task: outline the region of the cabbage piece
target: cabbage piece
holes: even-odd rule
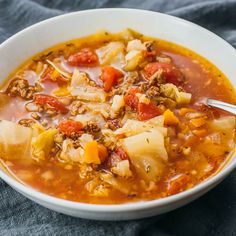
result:
[[[165,96],[169,98],[174,99],[177,103],[183,105],[181,104],[186,104],[190,103],[192,94],[188,93],[179,91],[177,87],[173,84],[169,83],[165,84],[164,83],[161,87],[161,91],[164,95]]]
[[[37,160],[45,160],[49,154],[49,153],[52,148],[54,144],[54,137],[56,133],[57,135],[58,130],[56,129],[49,129],[40,133],[38,136],[34,137],[33,138],[31,143],[32,153],[32,157]]]
[[[106,99],[106,94],[103,89],[100,89],[89,85],[89,79],[86,74],[86,73],[80,71],[76,69],[73,74],[72,76],[71,85],[69,89],[71,93],[73,96],[77,96],[78,99],[95,102],[104,102]]]
[[[146,49],[145,45],[140,41],[142,40],[136,39],[129,41],[127,45],[127,50],[126,48],[127,52],[129,52],[134,50],[141,51],[145,51]]]
[[[86,73],[82,72],[77,69],[75,69],[72,76],[71,83],[71,87],[86,86],[89,84],[89,79]]]
[[[84,114],[80,114],[75,117],[75,120],[80,122],[84,125],[85,125],[89,122],[94,122],[100,126],[98,127],[104,127],[104,126],[106,123],[103,117],[99,114],[95,114],[95,112],[91,112]]]
[[[128,29],[123,30],[120,34],[122,38],[124,41],[128,41],[128,42],[134,39],[134,35],[135,36],[139,33],[137,33],[131,29],[127,28]]]
[[[147,124],[150,124],[154,126],[159,126],[163,127],[164,125],[164,116],[162,115],[158,116],[157,116],[146,121]]]
[[[157,129],[153,128],[153,129],[148,130],[133,136],[123,139],[123,144],[128,153],[130,157],[135,156],[150,155],[155,158],[160,158],[166,161],[168,157],[164,144],[164,138],[163,134],[159,131]]]
[[[98,197],[107,197],[109,194],[109,190],[107,186],[104,186],[103,182],[101,182],[100,178],[96,177],[95,178],[86,183],[85,187],[88,191],[90,194],[90,195]]]
[[[164,138],[162,134],[156,129],[151,129],[151,130],[143,132],[139,134],[123,139],[122,145],[128,154],[132,164],[143,179],[147,181],[156,180],[159,178],[164,166],[163,162],[167,161],[168,157],[164,144]]]
[[[99,185],[95,188],[94,188],[93,192],[91,194],[92,196],[99,197],[107,197],[109,194],[109,189],[103,185]]]
[[[106,45],[96,50],[97,55],[98,53],[100,64],[102,65],[111,64],[115,64],[119,65],[124,64],[124,55],[125,47],[123,43],[121,42],[111,42]]]
[[[77,96],[77,98],[82,100],[96,102],[105,102],[106,98],[106,94],[103,89],[96,88],[94,87],[89,86],[85,87],[81,87],[73,88],[71,89],[71,93],[73,96]]]
[[[0,122],[0,128],[1,132],[0,133],[0,157],[5,160],[24,159],[30,159],[30,145],[32,136],[32,132],[31,128],[21,126],[10,121],[3,120],[1,121]]]
[[[96,103],[98,102],[94,103],[90,102],[91,103],[87,103],[86,105],[93,114],[93,116],[98,116],[96,115],[100,116],[100,113],[103,117],[108,118],[110,114],[111,106],[109,104],[103,103]]]
[[[92,135],[85,133],[84,135],[83,133],[79,139],[81,145],[84,149],[84,147],[86,143],[94,140]]]
[[[33,133],[33,137],[35,137],[39,135],[40,134],[45,131],[44,127],[40,124],[38,123],[36,123],[31,126]]]
[[[122,128],[117,129],[114,133],[117,135],[124,134],[128,137],[129,136],[135,135],[151,129],[154,128],[158,129],[165,137],[167,134],[167,128],[160,126],[159,124],[163,123],[162,122],[161,120],[163,116],[158,117],[160,118],[157,117],[144,122],[136,120],[128,119],[125,123]]]
[[[225,116],[227,117],[222,117],[218,119],[214,119],[212,123],[211,124],[211,128],[221,131],[225,132],[230,133],[234,132],[235,129],[236,121],[234,116]]]
[[[119,176],[124,177],[128,177],[132,176],[132,172],[130,170],[129,162],[128,160],[124,160],[119,162],[118,162],[116,166],[111,168],[111,170],[113,173],[118,175]]]
[[[136,69],[136,68],[142,60],[143,59],[143,55],[142,51],[134,50],[131,51],[127,53],[129,54],[126,54],[125,58],[126,62],[126,64],[124,68],[127,71],[131,71]]]
[[[214,132],[217,131],[223,134],[224,134],[222,139],[223,143],[221,144],[224,144],[228,146],[231,149],[235,147],[234,136],[235,138],[235,131],[236,121],[234,116],[225,116],[227,117],[222,117],[218,119],[214,119],[213,121],[209,123],[209,126],[210,130]]]
[[[123,96],[119,95],[115,95],[113,98],[113,99],[112,103],[111,108],[115,113],[119,112],[120,109],[125,105],[124,98]]]
[[[161,89],[162,94],[165,94],[163,95],[169,98],[174,99],[176,98],[176,96],[177,92],[178,94],[178,89],[174,84],[168,83],[166,84],[161,85],[160,89]]]
[[[75,149],[71,140],[67,139],[66,138],[63,142],[62,146],[62,150],[60,154],[60,158],[64,160],[64,161],[71,162],[78,162],[83,163],[83,156],[84,152],[82,148],[80,147],[76,149]]]
[[[123,178],[117,177],[115,177],[112,173],[108,172],[106,173],[102,173],[100,176],[101,180],[110,185],[115,189],[125,194],[131,194],[132,188],[132,184],[131,186],[129,182],[126,181],[129,181]]]
[[[104,145],[110,149],[114,149],[116,147],[117,143],[117,141],[118,141],[114,132],[110,129],[102,129],[101,132],[103,136],[103,141]]]
[[[145,44],[144,46],[141,41],[137,39],[134,40],[130,41],[129,41],[127,45],[127,52],[128,52],[125,57],[126,63],[125,67],[123,68],[127,71],[130,71],[135,70],[138,65],[139,65],[143,58],[143,54],[142,51],[146,50]]]
[[[189,104],[191,100],[192,95],[190,93],[184,92],[178,92],[176,95],[176,102],[179,104]]]

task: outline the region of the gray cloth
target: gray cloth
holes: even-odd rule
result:
[[[71,217],[56,213],[40,206],[27,199],[15,191],[2,181],[0,181],[0,235],[97,235],[173,235],[236,235],[236,173],[233,173],[220,185],[205,196],[186,206],[174,211],[159,217],[154,217],[142,220],[122,222],[104,222],[85,220]],[[236,0],[223,1],[215,0],[149,0],[116,0],[112,1],[106,0],[72,0],[68,1],[58,0],[51,1],[47,0],[0,0],[0,42],[17,32],[28,26],[47,18],[67,12],[95,8],[116,7],[137,8],[163,12],[181,17],[199,24],[213,31],[224,38],[236,48]]]

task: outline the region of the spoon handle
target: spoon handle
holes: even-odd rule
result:
[[[236,115],[236,106],[228,103],[212,99],[207,99],[206,103],[211,106],[214,107],[219,108],[223,110],[227,111],[235,115]]]

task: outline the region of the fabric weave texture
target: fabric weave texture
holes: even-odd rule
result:
[[[236,172],[234,172],[220,185],[201,198],[186,206],[164,215],[141,220],[121,222],[107,222],[87,220],[67,216],[49,210],[27,199],[0,180],[0,236],[5,235],[64,235],[68,236],[73,235],[88,236],[93,235],[97,236],[104,235],[122,235],[120,236],[131,235],[165,236],[178,235],[183,236],[214,235],[218,236],[227,235],[236,235]],[[226,40],[236,48],[236,0],[143,0],[50,0],[0,0],[0,43],[12,35],[28,26],[45,19],[68,12],[96,8],[120,7],[125,8],[136,8],[162,12],[180,17],[196,23],[214,32]]]

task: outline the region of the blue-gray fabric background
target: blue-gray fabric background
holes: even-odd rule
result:
[[[0,181],[0,235],[82,235],[80,236],[99,235],[146,235],[150,236],[159,235],[186,235],[190,236],[199,235],[236,235],[236,172],[234,172],[221,184],[203,197],[186,206],[162,216],[142,220],[122,222],[106,222],[92,221],[74,218],[53,212],[36,204],[22,196],[2,181]],[[67,0],[36,0],[32,1],[28,0],[0,0],[0,43],[10,36],[26,27],[44,19],[68,12],[73,11],[95,8],[120,7],[145,9],[162,12],[181,17],[201,25],[213,31],[236,47],[236,0],[135,0]]]

